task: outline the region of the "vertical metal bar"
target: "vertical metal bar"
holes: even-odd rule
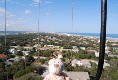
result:
[[[6,0],[5,1],[5,53],[6,51]]]
[[[72,33],[73,31],[73,18],[74,12],[73,14],[74,8],[74,0],[72,0]],[[71,49],[71,61],[72,59],[72,41],[70,45]]]
[[[7,51],[6,44],[6,0],[5,1],[5,55]],[[8,73],[7,60],[7,56],[6,59],[6,71],[7,75],[6,73],[7,77],[7,80],[10,79],[8,77]]]
[[[38,51],[38,61],[40,61],[39,56],[39,22],[40,10],[40,0],[39,0],[38,7],[38,49],[37,47]],[[38,66],[38,75],[39,73],[39,64]]]
[[[72,32],[73,30],[73,21],[74,9],[74,0],[72,0]]]
[[[100,40],[100,46],[99,57],[98,68],[95,79],[93,80],[99,80],[102,73],[104,61],[105,50],[106,36],[106,29],[107,15],[107,0],[101,0],[101,27]]]

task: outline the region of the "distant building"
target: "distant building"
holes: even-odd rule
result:
[[[64,72],[73,80],[90,80],[90,78],[88,72]]]
[[[24,47],[24,49],[28,50],[32,50],[34,48],[32,47]]]
[[[98,57],[99,57],[99,52],[95,52],[95,56]]]
[[[89,61],[87,60],[80,60],[74,59],[74,61],[73,59],[71,63],[73,67],[74,66],[77,66],[75,65],[81,66],[88,67],[86,68],[91,68],[91,65]]]
[[[87,60],[81,60],[82,66],[89,68],[91,68],[91,65],[89,61]]]
[[[84,47],[80,47],[80,49],[85,50],[87,48]]]
[[[15,52],[15,48],[11,48],[13,49],[9,49],[9,53],[10,52],[14,54]]]
[[[16,48],[16,49],[20,46],[10,46],[10,48]]]
[[[11,58],[6,61],[7,65],[12,65],[12,64],[15,60],[15,58]]]
[[[39,44],[34,44],[36,45],[32,46],[36,48],[42,46]]]
[[[6,57],[6,55],[2,54],[0,54],[0,59],[5,59]]]
[[[62,49],[61,47],[60,52],[65,51],[71,51],[77,53],[75,52],[79,52],[79,50],[77,49]]]
[[[43,46],[51,49],[55,48],[54,47],[54,45],[45,45]]]
[[[72,66],[77,66],[75,65],[79,62],[77,61],[79,60],[76,59],[72,60],[72,63],[71,61]]]
[[[109,63],[104,62],[103,68],[105,68],[111,65],[107,64]],[[97,64],[98,66],[98,61],[91,61]]]
[[[29,55],[30,51],[22,51],[23,55]]]
[[[108,57],[118,57],[118,55],[115,55],[111,52],[109,52],[108,55]]]
[[[33,56],[34,59],[38,59],[38,56]]]

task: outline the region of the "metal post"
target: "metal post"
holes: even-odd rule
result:
[[[104,61],[105,50],[106,36],[106,29],[107,15],[107,0],[101,0],[101,27],[100,40],[100,46],[99,57],[98,68],[95,79],[93,80],[99,80],[102,73]]]
[[[38,62],[40,62],[39,51],[40,51],[39,48],[39,22],[40,10],[40,0],[39,0],[38,5],[38,46],[37,51],[38,49]],[[38,66],[38,75],[39,73],[39,69],[40,63]]]
[[[6,42],[6,0],[5,1],[5,55],[7,51]],[[7,79],[8,80],[9,79],[8,75],[8,71],[7,62],[7,56],[6,59],[6,71],[7,75],[6,73]]]

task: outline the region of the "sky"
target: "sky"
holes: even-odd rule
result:
[[[40,0],[40,9],[38,5],[39,0],[7,0],[6,7],[7,18],[6,16],[7,24],[7,26],[6,30],[9,31],[38,31],[38,18],[39,20],[39,31],[42,32],[68,32],[85,33],[100,33],[101,21],[101,0],[74,0],[73,11],[73,28],[72,25],[72,0]],[[118,0],[107,0],[108,4],[107,11],[107,33],[118,34]],[[4,1],[6,0],[0,0],[0,31],[4,31],[5,29],[5,12]]]

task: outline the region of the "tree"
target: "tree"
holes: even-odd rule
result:
[[[16,72],[13,77],[14,77],[14,79],[18,78],[24,75],[25,74],[26,74],[25,70],[21,70],[17,72]]]
[[[26,66],[25,69],[26,74],[27,73],[34,72],[35,68],[31,66]]]
[[[18,61],[20,62],[15,62],[10,66],[8,66],[8,74],[12,76],[16,73],[17,73],[17,71],[25,69],[25,65],[24,61]]]
[[[0,72],[0,80],[7,80],[7,73],[5,72]]]
[[[112,46],[111,48],[110,46],[109,51],[111,51],[112,53],[113,49]]]
[[[19,78],[15,79],[16,80],[43,80],[43,77],[40,76],[34,73],[28,73],[30,74],[26,74]]]
[[[33,62],[34,62],[35,59],[31,56],[33,55],[27,55],[29,56],[25,56],[25,65],[29,65]]]
[[[0,72],[4,72],[5,70],[5,66],[4,62],[0,62]]]

